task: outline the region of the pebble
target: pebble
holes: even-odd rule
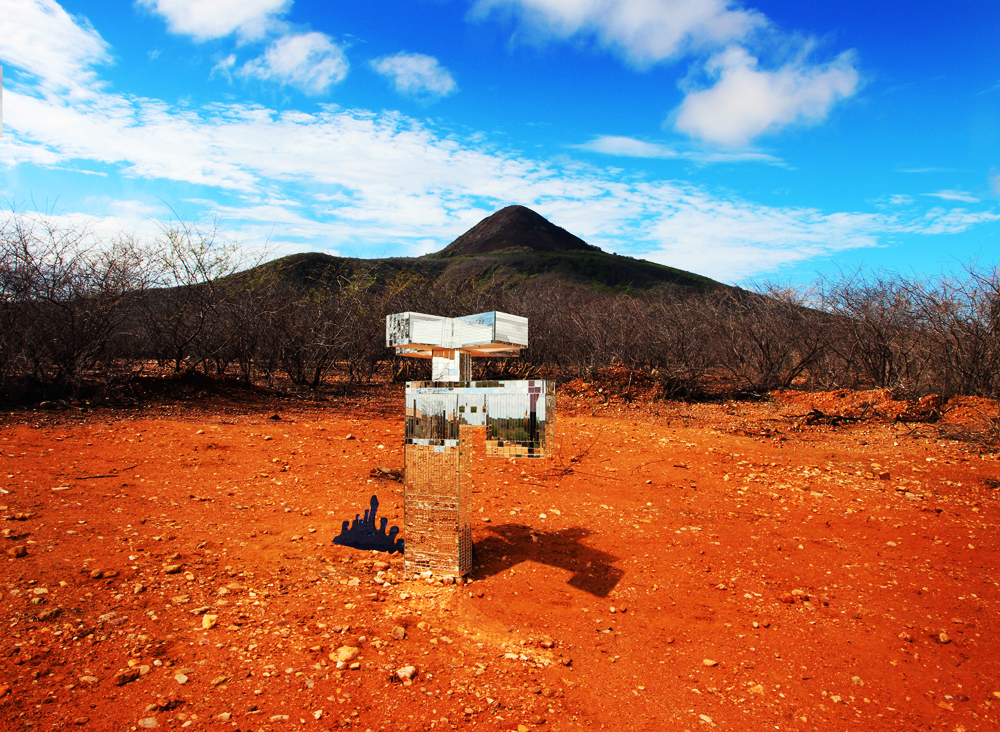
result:
[[[5,697],[10,691],[10,686],[6,684],[0,684],[0,698]]]
[[[289,721],[289,715],[277,714],[279,715],[274,715],[270,717],[270,722]]]
[[[225,722],[231,720],[232,714],[228,712],[224,712],[216,715],[216,719],[220,720]]]
[[[179,684],[183,685],[187,683],[189,679],[184,673],[179,673],[174,676],[174,678]]]
[[[73,723],[78,726],[83,726],[89,723],[89,718],[84,716],[82,717],[78,717],[73,720]]]
[[[148,718],[143,718],[138,721],[138,726],[142,728],[153,728],[158,727],[158,721],[154,718],[150,717]]]
[[[714,660],[710,659],[704,659],[703,661],[703,665],[707,667],[714,667],[718,665],[718,662]]]
[[[360,654],[360,649],[356,647],[347,646],[343,646],[338,648],[335,654],[331,654],[333,660],[344,663],[349,663],[355,660]]]
[[[948,644],[951,640],[949,636],[945,632],[941,632],[937,638],[941,644]]]
[[[10,556],[14,558],[21,558],[27,556],[28,552],[26,546],[22,545],[20,545],[9,548],[6,553]]]
[[[164,574],[179,574],[183,566],[179,564],[172,564],[164,566],[163,571]]]
[[[217,626],[218,616],[213,614],[207,614],[202,617],[202,629],[211,629]]]
[[[130,668],[118,672],[114,677],[115,684],[118,686],[122,686],[139,678],[141,672],[139,668]]]
[[[394,626],[391,632],[391,637],[396,640],[402,640],[406,638],[406,633],[405,629],[401,626]]]
[[[396,676],[401,680],[405,682],[411,682],[418,672],[416,666],[409,665],[400,668],[396,670]]]
[[[92,676],[83,676],[78,679],[82,683],[92,685],[99,683],[99,678]]]

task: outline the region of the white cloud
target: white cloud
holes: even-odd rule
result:
[[[735,147],[745,145],[754,137],[793,124],[815,124],[826,118],[835,102],[854,94],[859,85],[859,75],[854,66],[853,54],[846,52],[830,63],[816,66],[809,66],[801,59],[789,63],[775,71],[759,70],[757,60],[740,47],[731,47],[711,59],[706,70],[719,78],[711,88],[689,93],[677,111],[675,129],[707,142]]]
[[[219,60],[213,67],[208,78],[213,78],[217,76],[221,76],[231,82],[232,78],[232,70],[236,64],[237,58],[235,54],[231,54]]]
[[[597,137],[586,143],[576,146],[578,149],[615,156],[643,158],[675,158],[679,155],[674,149],[661,144],[648,142],[629,137],[608,135]]]
[[[98,83],[92,67],[111,62],[111,53],[108,45],[85,19],[71,16],[53,0],[0,0],[0,60],[34,76],[45,90],[52,92],[86,93],[87,88]]]
[[[978,203],[980,199],[965,191],[951,190],[946,189],[938,192],[923,194],[927,196],[939,198],[943,200],[958,201],[969,203]]]
[[[708,52],[712,54],[704,70],[718,81],[710,88],[689,93],[675,114],[675,129],[702,141],[731,147],[744,145],[756,136],[794,124],[815,124],[825,119],[835,102],[854,94],[860,81],[852,52],[843,53],[831,63],[815,65],[805,59],[814,41],[782,34],[764,15],[729,0],[477,0],[472,15],[479,18],[498,13],[515,17],[529,37],[538,40],[592,38],[638,67]],[[799,58],[775,63],[776,70],[758,69],[758,60],[746,48],[799,49]],[[700,59],[693,68],[700,69]]]
[[[473,10],[473,17],[484,17],[496,12],[506,13],[517,18],[528,35],[535,40],[593,37],[603,46],[610,48],[637,66],[644,66],[705,48],[719,47],[746,38],[754,31],[767,25],[766,17],[756,11],[743,9],[729,0],[478,0]]]
[[[137,4],[164,18],[170,30],[177,34],[190,36],[198,41],[224,37],[236,32],[244,39],[256,39],[262,37],[280,22],[276,19],[289,10],[293,0],[135,0]]]
[[[751,150],[727,151],[680,150],[660,143],[654,143],[624,136],[605,135],[596,137],[585,143],[573,146],[576,149],[620,157],[655,159],[667,159],[680,158],[701,163],[759,162],[782,166],[785,162],[772,155]]]
[[[457,91],[457,86],[450,72],[433,57],[421,54],[401,52],[391,56],[380,57],[371,62],[373,69],[380,74],[391,80],[397,92],[415,98],[429,100],[442,98]]]
[[[317,31],[299,34],[287,35],[277,39],[269,46],[263,55],[244,64],[239,73],[245,77],[253,77],[292,86],[307,94],[316,95],[327,93],[331,86],[342,81],[348,73],[349,64],[343,50],[326,35]]]

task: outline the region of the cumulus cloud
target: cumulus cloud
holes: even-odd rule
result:
[[[815,124],[826,118],[835,102],[855,94],[859,84],[859,76],[852,53],[846,51],[829,64],[809,65],[801,59],[789,63],[774,71],[759,69],[757,60],[741,47],[731,47],[711,58],[707,71],[718,79],[711,88],[688,93],[676,113],[675,129],[707,142],[733,147],[745,145],[754,137],[794,124]]]
[[[457,91],[457,86],[450,72],[433,57],[421,54],[401,52],[391,56],[380,57],[371,62],[373,69],[390,80],[398,93],[415,98],[428,100],[440,99]]]
[[[825,119],[836,102],[854,94],[860,81],[851,52],[843,53],[830,64],[810,64],[805,58],[814,41],[782,33],[762,14],[730,0],[477,0],[471,15],[481,18],[502,13],[515,19],[522,33],[537,40],[593,39],[639,68],[694,55],[693,71],[702,70],[702,57],[710,57],[703,69],[717,81],[709,88],[690,92],[674,115],[675,129],[705,142],[732,147],[743,145],[755,137],[794,124],[815,124]],[[773,70],[758,68],[758,59],[746,49],[790,49],[800,49],[798,59],[775,61]]]
[[[970,193],[963,191],[946,189],[936,192],[924,194],[924,195],[939,198],[943,200],[966,202],[967,203],[977,203],[981,200]]]
[[[172,32],[189,36],[198,41],[224,37],[236,32],[244,39],[256,39],[262,37],[279,22],[278,18],[289,10],[293,0],[136,0],[136,4],[147,9],[163,18]]]
[[[84,18],[71,16],[53,0],[0,0],[0,16],[3,28],[0,32],[0,60],[34,76],[41,87],[50,92],[86,93],[89,86],[98,84],[93,67],[111,62],[111,54],[109,46]]]
[[[342,48],[336,44],[325,34],[318,32],[285,35],[274,41],[261,56],[245,63],[239,71],[240,75],[292,86],[307,94],[317,95],[326,93],[331,86],[342,81],[347,75],[349,64]]]
[[[473,17],[482,17],[499,13],[515,17],[528,36],[538,40],[592,37],[601,45],[611,49],[633,64],[641,67],[704,48],[718,47],[745,38],[755,30],[767,25],[767,19],[758,12],[741,8],[728,0],[478,0],[473,9]]]

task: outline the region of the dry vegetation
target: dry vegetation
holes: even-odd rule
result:
[[[521,359],[477,364],[484,376],[541,374],[562,379],[595,378],[612,366],[656,383],[655,397],[759,395],[775,389],[887,388],[904,397],[969,395],[996,398],[1000,389],[1000,274],[972,266],[958,276],[928,280],[895,274],[861,272],[822,282],[808,293],[772,287],[753,292],[728,288],[703,291],[676,288],[636,293],[598,291],[542,279],[514,281],[484,278],[448,283],[400,275],[387,282],[360,272],[348,277],[318,274],[313,282],[296,282],[275,265],[242,272],[237,247],[213,230],[186,225],[167,227],[155,242],[124,235],[105,241],[80,228],[59,228],[54,219],[9,215],[0,227],[0,400],[23,403],[44,400],[124,400],[136,395],[148,375],[201,373],[265,386],[290,385],[292,389],[346,391],[379,375],[398,381],[420,376],[425,365],[399,360],[384,345],[384,315],[407,310],[453,315],[496,309],[529,317],[532,343]]]

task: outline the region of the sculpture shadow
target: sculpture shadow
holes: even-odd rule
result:
[[[593,534],[589,529],[577,527],[556,531],[543,531],[519,524],[505,524],[486,528],[493,535],[475,542],[474,547],[475,566],[471,574],[472,579],[483,579],[497,574],[525,561],[533,561],[573,572],[568,585],[602,598],[607,596],[624,576],[624,571],[612,565],[618,558],[606,552],[583,545],[581,540]]]

